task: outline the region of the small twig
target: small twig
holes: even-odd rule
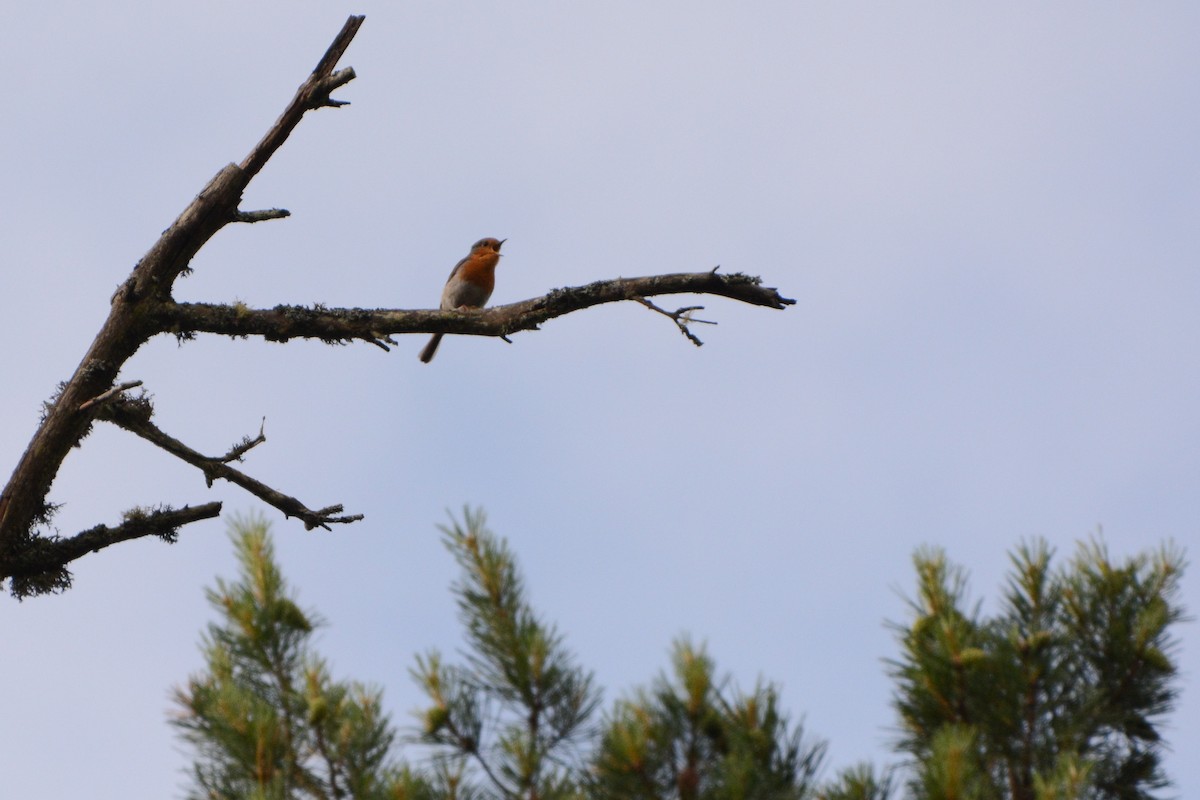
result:
[[[310,102],[310,108],[330,107],[337,108],[350,104],[349,101],[334,100],[329,97],[330,93],[353,80],[357,76],[352,68],[348,67],[334,73],[320,81],[318,90]]]
[[[265,442],[265,417],[263,417],[259,434],[252,439],[248,436],[244,437],[239,443],[232,447],[228,453],[219,459],[222,463],[229,463],[233,461],[242,461],[242,456],[247,452],[256,446]]]
[[[692,333],[687,326],[692,323],[717,325],[715,321],[698,319],[693,316],[695,311],[703,310],[704,306],[693,306],[683,307],[673,312],[669,312],[659,307],[643,297],[633,297],[632,299],[648,308],[673,320],[683,335],[698,347],[703,345],[702,341]]]
[[[376,331],[372,331],[363,340],[380,348],[386,352],[390,352],[390,346],[396,346],[397,342],[390,336]]]
[[[290,212],[286,209],[266,209],[254,211],[244,211],[238,210],[233,213],[232,222],[247,223],[255,223],[263,221],[286,218],[290,216]]]
[[[113,387],[99,395],[81,404],[78,410],[82,412],[87,410],[93,407],[107,402],[122,393],[128,390],[142,385],[143,381],[137,380],[124,383]]]

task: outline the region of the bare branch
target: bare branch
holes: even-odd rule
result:
[[[243,442],[223,457],[211,457],[203,455],[163,431],[150,421],[152,410],[143,397],[133,401],[117,401],[104,407],[97,418],[114,424],[140,437],[201,470],[209,488],[216,479],[222,479],[239,486],[279,510],[286,516],[299,518],[309,530],[320,527],[331,531],[330,524],[355,522],[362,519],[363,515],[336,516],[344,510],[340,504],[313,511],[295,498],[280,492],[230,466],[231,455],[237,456],[253,447],[258,441]],[[260,432],[260,439],[265,439]]]
[[[645,297],[681,293],[718,295],[759,306],[781,309],[796,302],[780,295],[776,289],[763,287],[759,278],[738,274],[719,275],[712,271],[605,280],[583,286],[555,290],[541,297],[473,312],[448,311],[277,306],[271,309],[252,309],[244,306],[191,303],[162,304],[156,322],[163,331],[177,334],[203,332],[234,336],[261,336],[269,341],[287,341],[294,338],[315,338],[332,344],[360,340],[378,344],[382,335],[418,333],[447,333],[503,337],[516,331],[536,330],[543,321],[596,305],[631,300],[646,304]],[[702,321],[684,318],[687,309],[681,309],[676,324]]]
[[[365,16],[350,16],[308,78],[298,89],[293,99],[268,132],[243,161],[240,166],[248,181],[257,174],[293,131],[307,111],[322,107],[338,107],[346,103],[330,100],[329,94],[355,78],[354,70],[347,68],[334,74],[333,69],[348,47],[364,21]]]
[[[66,568],[67,564],[87,554],[121,542],[152,535],[171,543],[176,541],[179,527],[193,522],[218,517],[222,507],[220,501],[180,508],[134,509],[125,513],[123,523],[113,528],[102,524],[68,538],[39,538],[10,563],[9,570],[11,593],[18,598],[68,589],[71,583],[71,574]]]

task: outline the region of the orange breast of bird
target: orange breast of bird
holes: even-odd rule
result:
[[[495,278],[495,270],[499,260],[499,254],[494,252],[489,252],[470,257],[463,266],[460,277],[464,280],[473,283],[490,294],[494,288]]]
[[[484,305],[494,289],[495,279],[495,269],[499,260],[499,253],[490,252],[474,253],[464,259],[453,278],[452,282],[457,284],[453,292],[455,301],[452,307],[465,306],[480,307]]]

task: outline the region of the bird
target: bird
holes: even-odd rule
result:
[[[494,288],[495,270],[499,260],[501,247],[506,240],[487,237],[474,243],[468,255],[459,261],[452,270],[441,295],[440,310],[478,309],[485,305]],[[431,361],[444,334],[436,333],[420,353],[420,362],[427,363]]]

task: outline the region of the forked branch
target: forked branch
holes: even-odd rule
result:
[[[345,105],[330,98],[330,93],[355,78],[352,69],[333,70],[363,22],[362,16],[351,16],[274,125],[239,165],[230,164],[220,170],[159,238],[112,297],[110,315],[71,377],[62,385],[0,495],[0,578],[14,578],[10,588],[18,595],[65,589],[71,579],[59,557],[78,557],[67,543],[80,541],[78,537],[62,541],[34,529],[48,522],[55,508],[46,497],[66,455],[81,441],[97,415],[124,390],[114,389],[120,369],[145,341],[160,332],[152,323],[155,307],[170,302],[174,281],[188,270],[193,257],[222,227],[233,222],[252,222],[286,216],[283,210],[240,212],[238,206],[244,189],[311,109]],[[124,540],[114,532],[132,528],[110,529],[99,526],[87,540],[92,550]],[[40,580],[30,572],[37,563],[54,564]],[[323,515],[314,511],[307,522]]]
[[[306,529],[321,528],[330,530],[330,524],[342,524],[362,520],[362,515],[341,515],[343,506],[335,505],[316,510],[309,509],[297,499],[276,490],[230,465],[231,461],[240,460],[244,453],[266,439],[263,432],[253,439],[248,437],[236,445],[222,457],[205,456],[158,428],[151,420],[152,408],[147,397],[111,401],[100,413],[97,418],[111,423],[140,437],[200,470],[209,486],[218,478],[237,485],[290,517],[296,517],[304,522]]]

